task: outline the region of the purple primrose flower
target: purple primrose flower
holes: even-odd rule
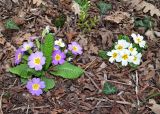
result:
[[[57,50],[53,52],[52,57],[52,63],[55,65],[59,64],[63,64],[65,62],[64,58],[65,60],[66,56],[63,52],[59,51],[61,50]]]
[[[57,45],[55,45],[54,48],[54,50],[59,50],[61,48]]]
[[[22,46],[22,51],[26,51],[30,49],[34,46],[33,42],[24,42]]]
[[[22,48],[20,48],[16,50],[15,55],[15,63],[16,65],[20,63],[22,59],[22,57],[24,53],[21,49]]]
[[[44,57],[42,52],[36,52],[34,53],[33,53],[29,56],[28,60],[28,64],[30,68],[35,68],[36,71],[41,70],[42,70],[42,67],[45,63],[46,58]]]
[[[75,55],[82,54],[82,49],[80,45],[76,42],[72,42],[72,43],[68,45],[68,49]]]
[[[43,93],[42,89],[45,88],[45,82],[40,80],[40,78],[33,78],[32,80],[28,81],[26,87],[32,95],[34,95],[38,96]]]

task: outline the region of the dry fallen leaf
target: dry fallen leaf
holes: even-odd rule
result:
[[[148,30],[145,34],[150,40],[155,41],[157,40],[154,34],[154,31],[150,30]]]
[[[156,103],[157,102],[153,99],[149,99],[149,103],[152,104],[153,104],[153,105],[149,107],[155,114],[160,114],[160,105]]]
[[[108,30],[101,30],[103,31],[99,31],[100,36],[101,34],[102,40],[102,44],[104,50],[106,47],[111,47],[112,45],[112,41],[114,37],[112,32]]]
[[[78,14],[79,15],[81,11],[80,8],[79,4],[77,3],[73,0],[71,8],[72,10],[75,14],[75,15]]]
[[[18,45],[22,45],[24,41],[28,41],[31,36],[31,34],[29,33],[27,33],[22,36],[20,36],[16,37],[18,36],[12,37],[13,41],[14,44]]]
[[[123,20],[130,17],[130,14],[126,12],[118,11],[117,11],[111,15],[105,17],[105,20],[117,23],[118,24]]]
[[[123,0],[123,1],[128,3],[129,5],[130,3],[131,8],[133,8],[137,11],[143,10],[144,13],[150,12],[151,17],[152,16],[157,15],[159,18],[160,14],[160,10],[150,3],[147,2],[142,0]]]
[[[30,3],[32,2],[34,5],[39,6],[43,3],[43,0],[29,0],[29,4]]]
[[[160,32],[156,31],[153,32],[155,33],[156,37],[160,37]]]
[[[66,34],[68,41],[69,44],[72,40],[77,34],[76,32],[70,32],[66,33]]]

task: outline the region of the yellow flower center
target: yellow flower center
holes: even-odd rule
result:
[[[59,61],[61,58],[62,57],[58,54],[56,54],[55,59],[55,60]]]
[[[62,43],[60,42],[58,42],[59,47]]]
[[[115,58],[116,58],[118,54],[117,53],[113,53],[112,57]]]
[[[72,49],[75,51],[78,51],[78,48],[75,46],[74,45]]]
[[[123,48],[122,44],[121,46],[120,44],[117,48],[118,50],[122,50]]]
[[[21,59],[22,55],[20,52],[18,55],[18,60]]]
[[[38,84],[33,84],[32,87],[33,90],[38,90],[40,87],[40,85]]]
[[[130,48],[131,53],[133,50],[133,48]]]
[[[141,40],[138,36],[137,41],[139,44],[141,41]]]
[[[34,61],[35,64],[40,64],[41,61],[40,58],[35,58]]]
[[[134,57],[133,61],[136,61],[137,59],[137,57]]]
[[[129,55],[125,54],[121,57],[125,60],[129,59],[128,58],[128,56]]]
[[[30,46],[26,46],[26,48],[25,46],[26,50],[30,49]]]

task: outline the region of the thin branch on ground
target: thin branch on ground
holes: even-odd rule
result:
[[[0,97],[0,114],[3,114],[2,105],[2,100],[4,93],[4,91],[3,91]]]
[[[86,100],[96,100],[106,102],[115,102],[119,104],[128,105],[132,106],[130,107],[135,107],[135,104],[125,101],[116,101],[118,100],[114,101],[116,100],[104,99],[92,97],[88,97],[90,98],[86,98]]]
[[[99,87],[95,82],[89,75],[90,73],[89,72],[85,72],[85,74],[91,81],[95,87],[99,90],[101,89]]]

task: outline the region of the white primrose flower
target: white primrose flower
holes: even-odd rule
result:
[[[129,52],[130,50],[131,55],[135,55],[139,52],[137,52],[137,48],[133,48],[132,42],[128,48]]]
[[[127,49],[125,49],[121,51],[120,54],[121,58],[122,66],[127,66],[129,61],[130,55],[130,51]]]
[[[138,54],[130,56],[129,61],[130,62],[135,63],[133,64],[139,65],[141,61],[142,54],[140,53],[138,53]]]
[[[65,45],[63,41],[61,40],[63,39],[60,39],[55,41],[55,45],[57,45],[61,47],[65,47]]]
[[[144,38],[144,37],[138,34],[139,35],[137,35],[133,33],[130,35],[132,36],[135,43],[138,44],[139,44],[140,47],[144,48],[146,44],[147,43],[143,40]]]
[[[122,51],[122,50],[129,47],[129,43],[125,40],[121,39],[123,40],[118,40],[117,44],[115,45],[115,49],[120,50],[118,51]]]
[[[121,60],[119,53],[119,51],[117,50],[113,50],[109,52],[108,51],[107,55],[110,56],[109,60],[112,64],[114,61],[118,62],[122,61]]]

